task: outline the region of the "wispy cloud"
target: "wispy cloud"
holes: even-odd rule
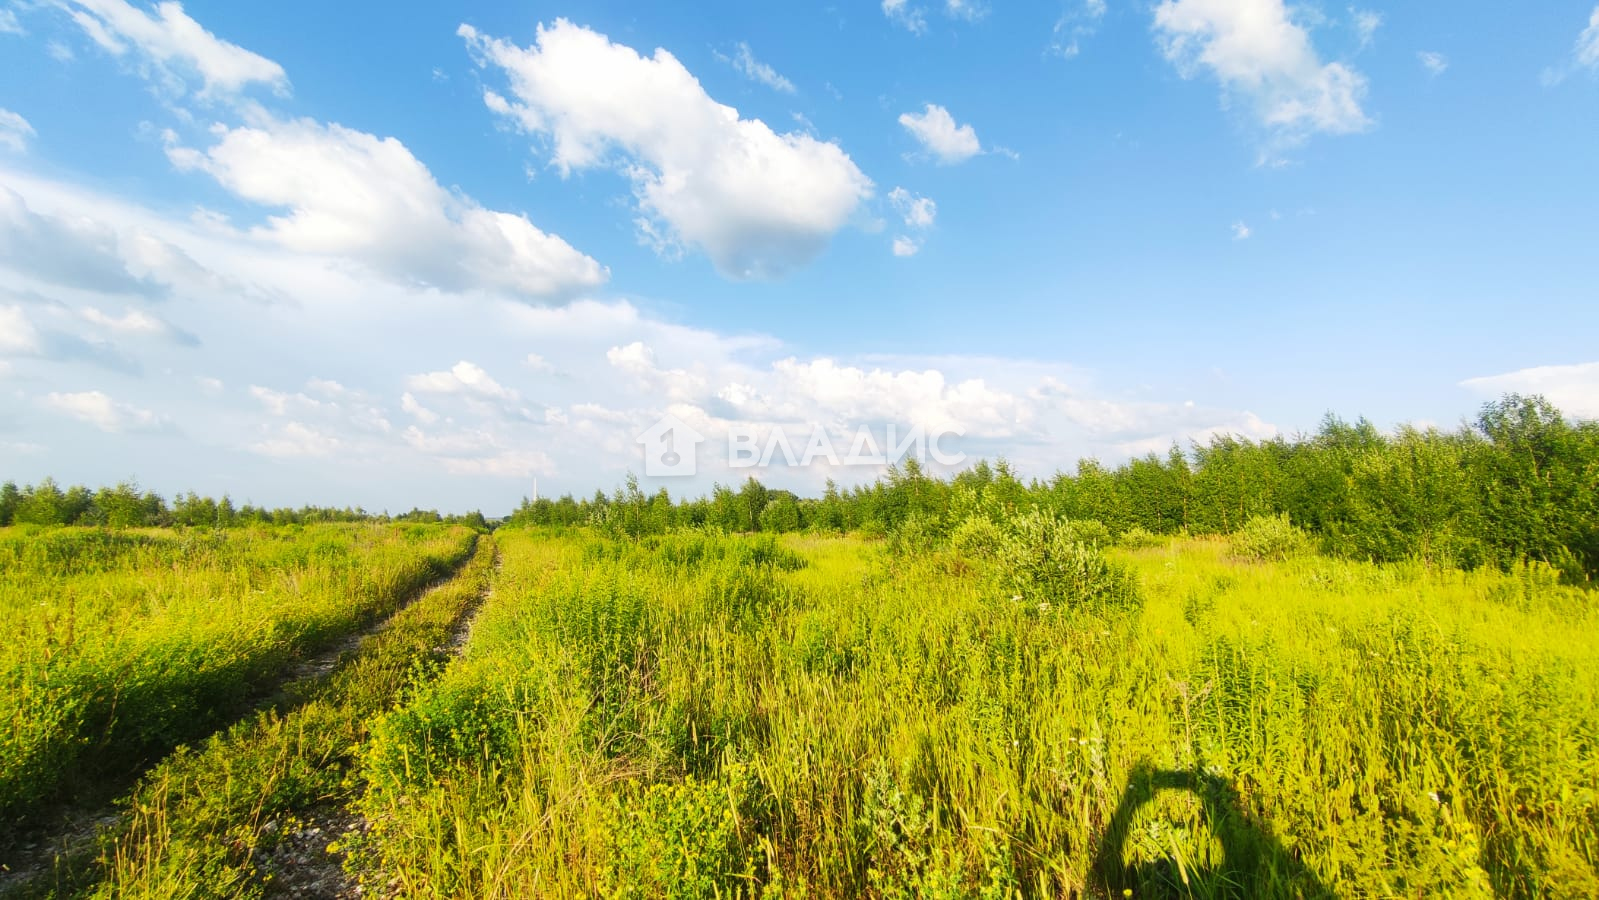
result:
[[[779,73],[770,65],[756,59],[748,43],[740,41],[734,55],[730,57],[718,53],[718,57],[728,62],[741,74],[751,80],[783,93],[794,94],[796,89],[793,83]]]
[[[280,94],[287,94],[290,82],[280,64],[213,35],[185,12],[179,2],[164,2],[147,11],[120,0],[63,0],[73,20],[97,45],[118,58],[134,54],[146,75],[163,87],[179,94],[191,76],[199,76],[201,98],[234,98],[251,85],[263,85]]]
[[[928,30],[925,15],[921,8],[913,5],[907,0],[882,0],[881,7],[884,14],[892,22],[917,35],[923,34]]]
[[[1053,28],[1049,52],[1068,59],[1079,56],[1082,43],[1095,33],[1107,10],[1105,0],[1076,0],[1057,20]]]
[[[1383,15],[1375,11],[1352,8],[1349,11],[1360,49],[1364,49],[1370,46],[1384,21]]]
[[[26,150],[28,141],[36,135],[34,128],[23,116],[7,109],[0,108],[0,148],[6,148],[19,153]]]
[[[1542,74],[1542,81],[1547,86],[1557,85],[1579,69],[1587,69],[1591,71],[1599,71],[1599,6],[1596,6],[1589,18],[1587,25],[1577,37],[1569,59],[1559,65],[1546,68]]]
[[[884,14],[891,22],[918,36],[928,32],[927,14],[923,7],[908,0],[882,0],[881,7]],[[979,0],[944,0],[940,5],[945,16],[952,20],[971,23],[979,21],[986,17],[989,10],[987,5]]]

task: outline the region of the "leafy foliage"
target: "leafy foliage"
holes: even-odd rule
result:
[[[1139,598],[1136,580],[1123,565],[1108,560],[1098,546],[1109,534],[1100,522],[1060,519],[1052,514],[1034,511],[1013,519],[996,556],[996,571],[1004,589],[1025,602],[1073,607],[1123,608],[1137,604]]]
[[[1286,514],[1273,516],[1256,516],[1247,521],[1231,538],[1230,543],[1234,554],[1240,558],[1256,561],[1280,562],[1315,552],[1308,536],[1289,521]]]
[[[522,506],[510,521],[515,524],[575,524],[615,515],[619,503],[645,528],[622,529],[624,534],[657,533],[673,527],[709,527],[726,532],[850,532],[888,536],[914,553],[942,543],[975,515],[999,523],[1032,510],[1046,510],[1064,519],[1099,521],[1107,533],[1095,540],[1105,547],[1137,528],[1138,535],[1231,534],[1254,518],[1286,515],[1327,552],[1347,558],[1389,562],[1418,559],[1432,565],[1470,569],[1489,564],[1505,570],[1526,559],[1555,565],[1572,584],[1599,578],[1599,422],[1569,422],[1541,398],[1509,395],[1485,406],[1474,425],[1455,432],[1402,428],[1389,436],[1364,419],[1351,424],[1329,415],[1314,435],[1256,442],[1223,434],[1184,450],[1174,445],[1165,456],[1150,454],[1112,469],[1088,459],[1044,482],[1022,483],[1005,462],[980,462],[948,479],[935,478],[910,459],[873,483],[842,490],[830,482],[822,498],[802,499],[749,480],[738,490],[717,486],[711,497],[673,502],[662,493],[648,498],[634,490],[588,501],[542,499]]]

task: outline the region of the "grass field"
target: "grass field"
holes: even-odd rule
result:
[[[947,552],[898,557],[861,540],[670,537],[640,547],[580,538],[504,534],[505,574],[463,662],[378,724],[366,753],[363,809],[377,826],[365,857],[410,896],[1064,896],[1131,891],[1140,896],[1593,896],[1597,891],[1599,627],[1583,597],[1540,572],[1474,574],[1299,558],[1274,564],[1236,562],[1225,542],[1187,541],[1116,554],[1138,576],[1142,605],[1075,609],[1001,590],[987,566]]]
[[[689,530],[631,541],[584,529],[499,529],[455,579],[416,602],[291,705],[263,713],[165,761],[146,775],[92,855],[20,895],[130,897],[288,896],[265,865],[286,817],[332,807],[362,823],[320,850],[372,896],[443,897],[1585,897],[1599,894],[1599,633],[1588,591],[1562,585],[1548,567],[1465,572],[1416,564],[1377,565],[1328,559],[1298,547],[1264,553],[1249,540],[1142,538],[1098,552],[1091,528],[1042,553],[1021,526],[1022,556],[968,533],[938,547],[840,536],[730,536]],[[443,637],[481,594],[487,599],[459,656],[444,666]],[[452,536],[432,533],[447,558]]]
[[[202,737],[238,714],[240,706],[294,660],[396,609],[408,594],[445,572],[470,550],[472,533],[462,528],[322,525],[303,528],[174,533],[169,531],[117,532],[94,529],[0,529],[0,611],[11,633],[0,649],[0,724],[0,820],[0,836],[69,787],[95,781],[95,776],[127,771],[187,740]]]

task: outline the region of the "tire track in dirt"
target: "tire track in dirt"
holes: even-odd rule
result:
[[[365,889],[345,870],[344,863],[347,854],[342,845],[367,833],[370,827],[365,817],[347,804],[325,804],[294,815],[275,817],[262,825],[262,834],[269,836],[277,835],[272,849],[258,855],[255,861],[262,879],[263,897],[272,900],[351,900],[367,896]],[[434,650],[448,659],[458,658],[465,650],[478,615],[493,597],[502,560],[496,549],[493,575],[482,593],[461,615],[449,631],[447,639]]]
[[[125,796],[147,773],[159,765],[164,756],[139,765],[133,772],[87,791],[89,796],[67,801],[35,828],[18,836],[9,846],[0,847],[0,900],[34,896],[52,871],[72,881],[71,874],[91,865],[97,853],[99,835],[117,823],[120,817],[117,800]],[[311,694],[306,689],[326,678],[367,639],[386,630],[393,619],[427,595],[458,577],[475,555],[480,537],[475,537],[464,553],[441,575],[411,593],[387,615],[310,656],[288,665],[275,679],[252,694],[237,714],[209,734],[184,743],[194,747],[273,706],[281,712],[290,712]]]

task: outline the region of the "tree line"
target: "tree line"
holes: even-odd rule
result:
[[[129,482],[95,491],[79,486],[63,489],[50,479],[22,488],[8,481],[0,489],[0,524],[205,527],[345,521],[456,522],[486,531],[492,524],[592,526],[635,537],[687,526],[735,532],[833,531],[939,540],[976,514],[998,521],[1033,511],[1102,523],[1114,538],[1136,529],[1159,535],[1233,533],[1255,517],[1285,515],[1330,554],[1381,562],[1415,558],[1466,568],[1537,560],[1557,567],[1569,580],[1585,583],[1599,577],[1599,422],[1568,420],[1542,397],[1511,395],[1484,406],[1475,420],[1454,430],[1402,428],[1388,435],[1364,418],[1351,423],[1329,414],[1313,434],[1254,441],[1229,435],[1108,466],[1092,459],[1080,460],[1073,471],[1023,482],[1006,462],[980,462],[948,479],[933,477],[911,458],[871,483],[843,488],[829,481],[821,497],[803,498],[749,479],[737,488],[718,484],[708,496],[674,500],[665,489],[646,494],[634,476],[612,494],[525,500],[504,523],[491,523],[478,512],[456,517],[418,509],[396,516],[346,507],[263,508],[186,493],[168,501]]]
[[[977,513],[999,519],[1042,509],[1064,518],[1098,520],[1116,537],[1138,528],[1158,535],[1233,533],[1255,517],[1285,515],[1330,554],[1382,562],[1414,558],[1466,568],[1534,560],[1553,564],[1570,581],[1586,583],[1599,576],[1599,422],[1568,420],[1542,397],[1511,395],[1485,405],[1475,420],[1452,430],[1404,427],[1387,435],[1364,417],[1352,423],[1329,414],[1314,433],[1255,441],[1228,435],[1109,467],[1089,458],[1049,479],[1022,481],[1005,462],[981,462],[949,479],[935,478],[910,458],[872,483],[844,489],[829,481],[821,498],[801,498],[750,479],[736,489],[718,484],[710,496],[673,501],[664,489],[646,495],[634,477],[612,494],[523,501],[509,524],[594,525],[634,536],[685,526],[744,532],[816,530],[895,535],[911,530],[935,540]]]
[[[242,527],[252,525],[280,525],[331,522],[441,522],[466,525],[486,532],[490,525],[480,512],[445,516],[433,510],[414,509],[404,514],[371,513],[360,507],[341,508],[312,506],[269,508],[245,504],[237,507],[226,494],[220,500],[190,492],[175,496],[171,503],[153,491],[143,491],[133,481],[94,490],[80,485],[63,488],[49,477],[34,485],[19,486],[11,480],[0,485],[0,525],[135,527]]]

